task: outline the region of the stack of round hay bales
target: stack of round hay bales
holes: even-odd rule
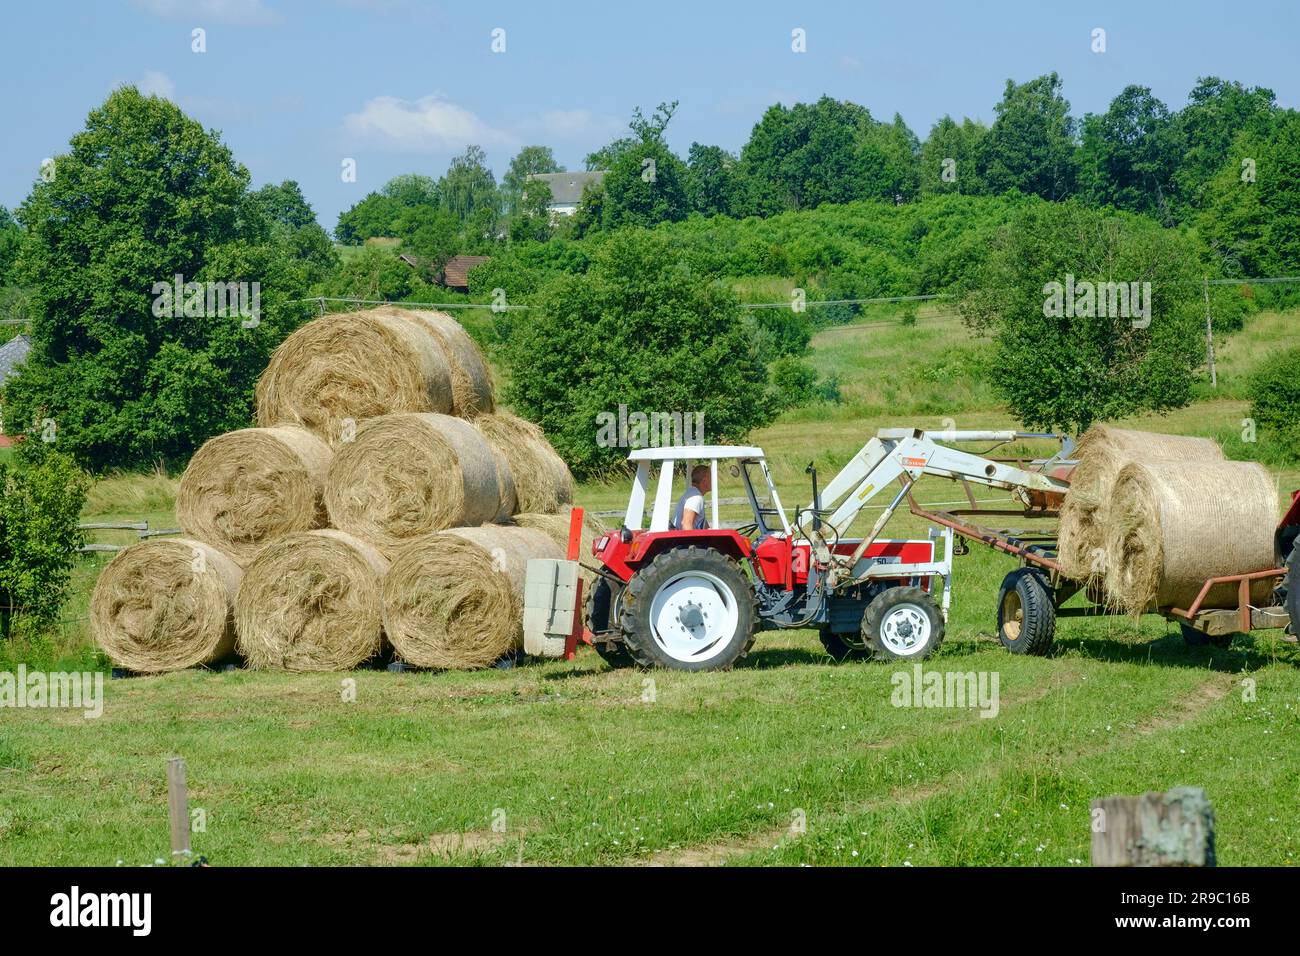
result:
[[[384,626],[389,639],[402,660],[420,667],[467,669],[486,667],[521,645],[524,583],[528,561],[533,558],[563,558],[563,553],[548,536],[534,529],[499,525],[446,530],[409,542],[394,559],[383,585]]]
[[[199,541],[178,538],[143,542],[118,553],[100,575],[91,599],[90,616],[96,643],[116,665],[141,674],[154,674],[216,662],[229,655],[235,646],[233,610],[242,575],[239,565],[230,557]]]
[[[509,652],[520,638],[524,575],[530,557],[562,557],[573,478],[538,427],[496,410],[491,373],[482,352],[462,327],[446,313],[386,307],[322,317],[300,327],[277,348],[256,388],[258,427],[229,432],[205,443],[185,470],[177,500],[178,521],[189,540],[154,541],[131,548],[108,565],[96,589],[92,615],[99,643],[119,666],[150,673],[210,663],[237,650],[251,666],[310,671],[352,668],[384,650],[385,623],[405,661],[427,667],[482,667]],[[510,521],[519,510],[537,512],[516,524]]]

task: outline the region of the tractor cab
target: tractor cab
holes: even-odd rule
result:
[[[677,494],[685,485],[675,486],[675,475],[682,483],[687,480],[686,474],[679,474],[675,466],[680,462],[708,462],[712,476],[711,513],[708,517],[709,528],[720,528],[718,481],[719,461],[730,462],[728,471],[732,478],[739,478],[754,517],[753,528],[758,536],[776,531],[789,535],[790,525],[782,507],[762,450],[756,447],[734,446],[673,446],[634,450],[628,460],[636,464],[636,471],[623,527],[634,534],[643,530],[656,534],[670,531]],[[657,473],[657,481],[652,499],[650,495],[652,472]],[[647,502],[652,502],[648,527],[646,523]],[[764,497],[761,501],[755,483]]]

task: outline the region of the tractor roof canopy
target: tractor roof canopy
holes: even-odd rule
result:
[[[685,445],[633,450],[628,456],[629,462],[695,459],[737,459],[759,461],[764,459],[764,453],[761,448],[749,446],[697,445]]]

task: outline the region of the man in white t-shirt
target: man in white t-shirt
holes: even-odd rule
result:
[[[698,464],[691,470],[691,483],[677,503],[673,525],[675,529],[688,530],[708,528],[705,516],[705,502],[704,495],[711,491],[711,467],[707,464]]]

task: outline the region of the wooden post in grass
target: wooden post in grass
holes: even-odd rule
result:
[[[188,856],[190,852],[190,827],[184,759],[180,758],[170,758],[167,764],[168,796],[171,848],[173,858],[182,855]]]
[[[1193,787],[1179,787],[1164,793],[1148,792],[1138,796],[1109,796],[1092,801],[1091,856],[1093,866],[1215,866],[1214,810],[1204,790]]]

